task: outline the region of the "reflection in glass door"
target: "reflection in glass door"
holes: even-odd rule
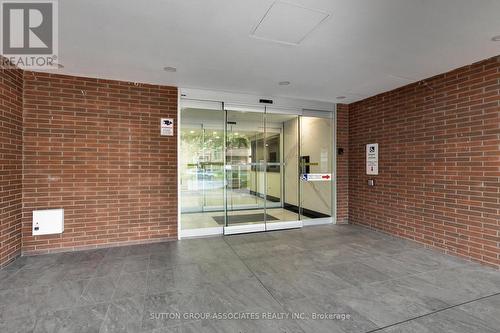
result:
[[[225,233],[234,233],[264,231],[266,203],[265,176],[265,141],[264,108],[261,112],[252,112],[228,110],[226,112],[226,197],[226,218]]]
[[[266,210],[266,230],[273,230],[298,227],[302,226],[300,220],[298,207],[300,203],[298,202],[299,192],[299,171],[298,167],[299,149],[299,133],[298,129],[299,119],[298,115],[281,112],[277,113],[272,110],[266,109],[266,159],[267,163],[266,168],[266,192],[268,200]]]
[[[302,220],[314,219],[314,221],[307,221],[312,224],[331,219],[332,213],[332,192],[333,148],[333,122],[330,113],[319,114],[316,111],[312,117],[306,114],[300,118],[300,160],[299,158],[301,176],[300,187],[300,214]]]
[[[224,114],[221,103],[218,109],[216,104],[215,109],[203,108],[181,108],[181,117],[180,146],[179,156],[180,176],[179,184],[180,188],[181,229],[218,228],[224,227],[224,193],[225,189],[224,174]],[[210,216],[214,213],[223,216],[216,220]]]

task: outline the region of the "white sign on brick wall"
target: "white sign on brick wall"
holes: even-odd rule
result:
[[[161,118],[161,136],[173,136],[174,134],[174,120],[171,118]]]
[[[378,143],[373,143],[375,144],[367,144],[366,147],[366,174],[369,175],[378,175]]]

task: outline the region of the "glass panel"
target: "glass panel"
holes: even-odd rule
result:
[[[266,152],[267,166],[266,179],[267,197],[266,210],[267,218],[266,223],[270,223],[299,220],[298,209],[299,204],[298,199],[299,186],[298,150],[299,148],[298,141],[298,116],[294,115],[280,114],[272,114],[266,113]]]
[[[289,227],[294,224],[278,225],[272,223],[297,221],[303,219],[332,217],[332,185],[331,178],[333,158],[333,122],[331,118],[324,118],[315,114],[300,116],[296,114],[276,113],[257,112],[257,109],[247,110],[241,107],[236,110],[223,111],[221,102],[219,110],[203,109],[203,105],[182,107],[180,122],[180,192],[181,230],[214,227],[240,227],[229,232],[238,232],[264,230],[264,226],[275,228]]]
[[[265,163],[264,144],[265,133],[264,128],[264,113],[236,111],[226,111],[226,199],[227,219],[226,226],[240,226],[265,222],[265,172],[264,167]]]
[[[224,113],[222,109],[218,110],[187,108],[181,108],[180,156],[180,195],[181,229],[188,229],[223,226],[224,222],[224,171],[223,167],[224,159],[223,149],[224,145]],[[217,219],[217,215],[222,217]]]
[[[331,178],[332,172],[333,130],[332,118],[325,118],[302,116],[300,122],[300,135],[301,139],[300,154],[300,161],[301,179],[300,183],[301,219],[332,217],[332,182]]]

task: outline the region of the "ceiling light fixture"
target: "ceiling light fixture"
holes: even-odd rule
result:
[[[174,67],[164,67],[163,70],[167,72],[175,72],[178,70]]]
[[[336,97],[336,99],[341,100],[346,98],[346,96],[340,96]]]
[[[281,86],[285,86],[290,85],[290,81],[280,81],[279,84]]]
[[[498,42],[500,41],[500,35],[498,35],[493,37],[492,36],[491,41]]]

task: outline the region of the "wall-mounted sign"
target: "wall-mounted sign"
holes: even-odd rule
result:
[[[173,136],[174,134],[174,120],[171,118],[161,118],[161,136]]]
[[[366,147],[366,174],[369,175],[378,175],[378,143],[373,143],[375,144],[367,144]]]
[[[301,180],[304,181],[329,181],[333,178],[332,177],[330,173],[318,174],[307,173],[309,174],[302,174],[301,176]]]

